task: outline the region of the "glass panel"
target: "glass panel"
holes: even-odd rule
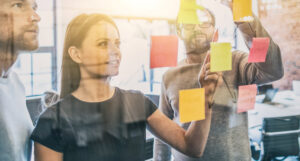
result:
[[[51,87],[52,78],[51,73],[47,74],[43,74],[35,75],[33,77],[34,86],[33,84],[33,95],[39,95],[46,91],[47,90],[51,89],[52,85]]]
[[[50,1],[48,0],[47,1],[43,0],[37,0],[38,8],[37,12],[40,16],[41,17],[41,21],[39,23],[40,32],[39,33],[39,40],[40,46],[52,46],[54,45],[53,31],[53,1],[51,0]]]
[[[52,65],[51,57],[51,53],[36,53],[32,55],[33,57],[33,73],[36,74],[47,73],[51,73],[51,63]]]
[[[31,72],[31,54],[29,53],[22,53],[24,54],[20,54],[15,66],[15,69],[17,73],[22,74],[30,74]]]
[[[19,75],[21,82],[22,80],[23,86],[24,84],[26,96],[32,95],[32,90],[31,79],[31,75],[29,74],[24,75],[21,74]]]

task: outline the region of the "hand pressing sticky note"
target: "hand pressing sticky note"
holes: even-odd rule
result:
[[[179,106],[180,122],[184,123],[199,120],[204,120],[205,118],[205,92],[204,88],[200,88],[196,89],[192,89],[184,90],[179,91]]]
[[[238,102],[237,113],[245,112],[249,110],[254,109],[256,97],[257,91],[257,85],[255,84],[253,85],[251,85],[239,86],[238,97]]]
[[[252,0],[234,0],[233,3],[233,13],[234,21],[239,22],[244,22],[251,21],[253,20],[252,11]]]
[[[211,57],[210,62],[210,71],[213,72],[225,71],[232,70],[232,59],[231,44],[229,43],[218,43],[212,42],[211,45],[210,53]]]
[[[180,8],[177,19],[177,22],[183,24],[201,24],[200,20],[199,19],[197,14],[197,10],[204,10],[203,6],[197,5],[196,0],[181,0],[180,4]]]
[[[269,46],[270,40],[269,38],[253,38],[252,45],[248,59],[248,62],[265,62],[266,57]]]
[[[150,62],[150,68],[167,67],[172,67],[177,66],[178,46],[178,40],[177,36],[152,36],[151,39],[151,43]]]

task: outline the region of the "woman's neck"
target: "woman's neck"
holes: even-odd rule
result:
[[[103,79],[84,79],[80,81],[80,84],[78,89],[72,93],[73,95],[74,96],[79,99],[86,102],[101,102],[109,99],[113,96],[115,91],[115,87],[112,87],[110,84],[110,78],[107,78]]]

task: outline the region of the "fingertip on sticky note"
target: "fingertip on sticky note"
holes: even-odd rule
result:
[[[252,0],[234,0],[233,3],[233,15],[234,21],[239,22],[246,22],[253,21],[252,10]]]
[[[211,65],[210,70],[212,72],[227,71],[232,70],[232,55],[231,48],[232,50],[231,43],[221,43],[213,42],[209,45],[211,45],[210,54],[210,61]]]
[[[248,58],[248,62],[251,63],[261,62],[265,62],[269,46],[270,42],[270,39],[267,37],[263,38],[253,38],[252,45]]]

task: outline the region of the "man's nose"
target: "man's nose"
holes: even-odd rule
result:
[[[29,21],[35,22],[39,22],[41,19],[41,18],[38,13],[37,13],[35,9],[31,9],[29,12]]]
[[[195,24],[194,29],[195,30],[197,31],[201,31],[202,27],[201,29],[200,24]]]

